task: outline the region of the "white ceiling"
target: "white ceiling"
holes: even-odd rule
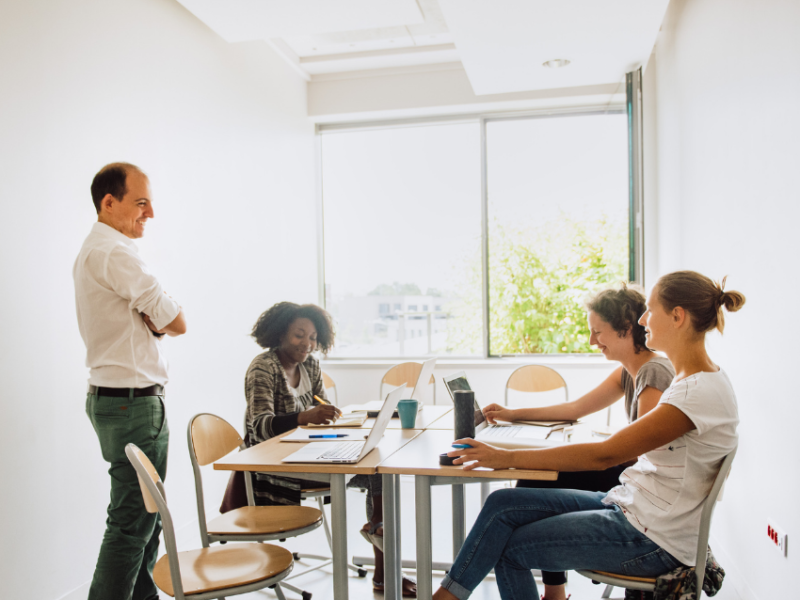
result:
[[[316,34],[392,27],[423,23],[424,19],[415,0],[189,0],[177,0],[186,8],[229,42],[236,42],[293,36],[304,36]]]
[[[177,0],[228,42],[265,40],[307,80],[315,75],[352,72],[370,72],[399,67],[420,68],[439,63],[462,63],[475,94],[487,95],[620,82],[625,73],[646,62],[652,49],[669,0],[415,0]],[[560,58],[570,59],[571,65],[560,69],[544,68],[542,62]]]
[[[652,50],[669,0],[463,0],[438,0],[474,91],[479,95],[505,93],[617,82],[629,71],[646,62]],[[567,59],[572,62],[569,66],[557,69],[542,67],[543,62],[554,59]]]

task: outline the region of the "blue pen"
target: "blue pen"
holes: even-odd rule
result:
[[[452,444],[452,447],[457,449],[461,449],[472,448],[472,446],[468,444]]]
[[[309,439],[330,439],[348,437],[350,434],[320,434],[316,435],[309,435]]]

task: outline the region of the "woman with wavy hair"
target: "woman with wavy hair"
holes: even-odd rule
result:
[[[514,409],[495,404],[485,407],[483,411],[488,421],[566,420],[575,421],[609,407],[623,397],[628,424],[643,416],[656,406],[662,395],[672,382],[675,372],[669,360],[646,347],[645,328],[637,322],[646,309],[646,299],[639,286],[623,283],[620,287],[602,290],[586,301],[587,317],[590,330],[590,343],[598,348],[607,360],[617,361],[621,364],[597,387],[574,401],[543,407]],[[591,471],[560,472],[557,481],[518,480],[517,488],[555,488],[605,492],[618,485],[620,474],[635,461],[629,461],[603,470]],[[546,571],[541,572],[545,597],[549,600],[562,600],[566,573]]]
[[[435,594],[434,600],[465,600],[493,568],[502,599],[540,599],[531,569],[554,571],[582,569],[621,573],[632,576],[656,577],[682,566],[694,566],[702,504],[723,460],[738,444],[737,426],[739,421],[736,397],[727,374],[709,358],[705,345],[706,332],[724,329],[723,307],[733,313],[745,304],[745,297],[696,272],[682,271],[660,277],[648,298],[647,309],[638,322],[645,327],[647,348],[663,351],[676,369],[676,377],[655,408],[605,441],[543,449],[505,450],[471,439],[457,440],[472,447],[448,453],[467,469],[479,467],[557,470],[561,472],[600,470],[636,459],[620,476],[620,483],[607,493],[559,489],[504,489],[490,495],[448,574]],[[564,596],[563,586],[554,590]]]

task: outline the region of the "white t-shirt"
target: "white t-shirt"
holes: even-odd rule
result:
[[[662,395],[659,404],[670,404],[682,411],[695,425],[694,429],[666,445],[641,455],[638,462],[624,471],[620,478],[621,485],[611,489],[603,503],[618,505],[633,526],[681,562],[694,567],[702,505],[709,492],[724,457],[736,447],[738,440],[736,429],[739,421],[737,403],[730,381],[723,370],[714,373],[700,372],[672,384]]]

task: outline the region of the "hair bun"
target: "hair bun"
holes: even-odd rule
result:
[[[745,303],[746,299],[744,295],[737,291],[723,292],[720,295],[719,301],[721,306],[724,306],[728,312],[737,312]]]

